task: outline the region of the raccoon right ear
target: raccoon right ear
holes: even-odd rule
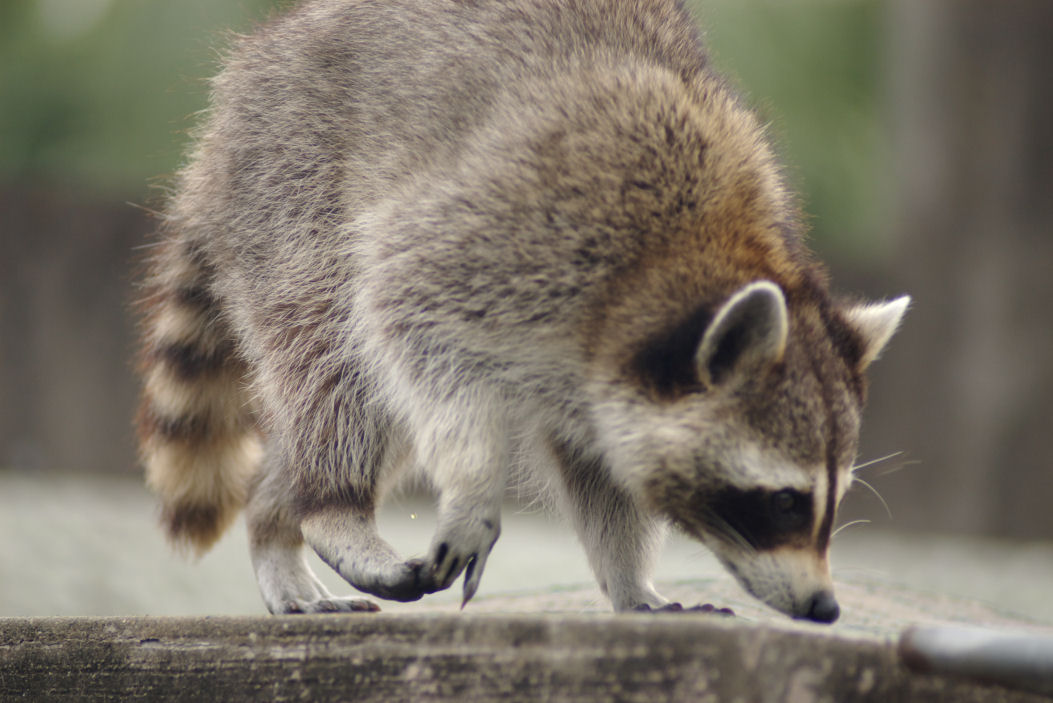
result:
[[[850,324],[860,336],[863,344],[858,365],[860,369],[865,369],[878,357],[897,329],[911,303],[911,296],[902,296],[891,301],[857,305],[845,310],[844,314]]]
[[[700,381],[707,385],[718,385],[730,378],[780,361],[785,351],[788,333],[788,314],[784,296],[780,288],[770,281],[758,281],[746,285],[735,293],[719,308],[705,332],[696,352],[696,363]]]

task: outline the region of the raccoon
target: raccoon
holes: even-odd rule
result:
[[[829,623],[839,616],[826,555],[838,504],[849,485],[866,389],[864,371],[891,338],[910,299],[866,304],[833,299],[824,269],[805,248],[801,218],[759,121],[711,66],[694,21],[679,0],[316,0],[302,3],[235,42],[212,86],[211,105],[168,204],[143,284],[141,362],[144,390],[137,423],[148,484],[158,495],[170,539],[203,552],[245,507],[253,567],[271,613],[376,610],[372,600],[333,597],[304,562],[304,542],[359,592],[409,602],[463,580],[464,603],[475,594],[500,531],[500,509],[515,466],[545,486],[578,534],[600,587],[617,610],[674,608],[648,580],[657,548],[670,525],[707,545],[748,592],[787,615]],[[403,476],[424,476],[438,496],[438,524],[424,557],[404,559],[377,534],[375,507]]]

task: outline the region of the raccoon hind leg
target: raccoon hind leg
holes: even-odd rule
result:
[[[374,510],[378,494],[394,482],[407,462],[394,425],[361,396],[362,389],[353,387],[339,390],[334,386],[333,402],[320,405],[334,413],[322,425],[343,428],[342,436],[325,441],[293,422],[286,441],[272,440],[264,472],[253,488],[247,511],[252,558],[259,586],[268,609],[276,613],[378,610],[377,605],[360,599],[335,599],[315,577],[304,557],[303,546],[310,546],[322,560],[358,590],[389,600],[410,601],[437,590],[420,560],[404,560],[377,532]],[[349,379],[356,374],[342,374]]]
[[[251,490],[246,512],[252,562],[261,594],[269,611],[274,614],[340,612],[375,612],[380,608],[369,600],[346,597],[334,597],[315,575],[305,558],[304,541],[297,509],[291,499],[289,488],[279,457],[276,453],[269,456]]]

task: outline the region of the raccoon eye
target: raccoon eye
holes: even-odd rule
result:
[[[810,494],[792,489],[775,490],[760,488],[745,490],[729,486],[707,495],[701,513],[712,513],[719,523],[739,534],[753,547],[760,550],[772,549],[797,539],[811,526],[813,517],[813,502]]]
[[[772,494],[770,500],[770,509],[773,522],[777,529],[781,531],[791,531],[804,527],[809,519],[809,504],[806,495],[793,489],[783,489]]]

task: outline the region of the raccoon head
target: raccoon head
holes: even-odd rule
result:
[[[648,400],[619,403],[618,420],[604,432],[618,447],[615,471],[648,505],[685,532],[706,544],[746,590],[772,607],[791,616],[832,623],[839,615],[828,564],[828,548],[837,506],[850,483],[865,389],[863,372],[893,334],[910,301],[905,297],[886,303],[838,308],[823,296],[789,305],[783,291],[772,282],[758,281],[739,289],[711,313],[694,316],[695,333],[679,329],[642,352],[651,368],[652,392]],[[675,358],[685,348],[684,339],[693,339],[686,359]]]

